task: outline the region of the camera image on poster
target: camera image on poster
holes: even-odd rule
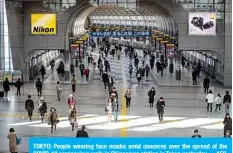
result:
[[[200,12],[198,13],[189,13],[189,35],[203,35],[216,36],[216,14],[214,13]]]

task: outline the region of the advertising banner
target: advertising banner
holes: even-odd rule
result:
[[[74,52],[76,51],[71,51],[70,54],[70,58],[73,59],[79,59],[79,51]]]
[[[166,44],[166,57],[170,59],[173,58],[174,58],[175,46],[175,44]]]
[[[12,72],[10,71],[6,71],[5,70],[3,79],[6,80],[4,79],[8,78],[8,80],[11,84],[12,80]]]
[[[31,14],[31,34],[34,35],[56,35],[57,33],[57,27],[56,14]]]
[[[93,32],[94,31],[90,32],[90,37],[112,37],[116,38],[125,37],[149,37],[151,36],[151,32],[149,31],[103,31]]]
[[[78,51],[79,49],[79,44],[71,44],[71,51]]]
[[[165,44],[169,42],[167,41],[160,41],[160,52],[161,54],[165,54]]]
[[[12,74],[12,82],[14,83],[20,78],[22,82],[22,77],[21,79],[22,75],[22,71],[20,70],[14,70]]]
[[[187,34],[192,35],[203,35],[212,36],[216,36],[216,13],[204,12],[190,12],[189,15],[189,33]]]

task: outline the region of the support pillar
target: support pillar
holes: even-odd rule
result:
[[[174,71],[174,60],[173,59],[169,59],[169,73],[173,73]]]
[[[176,51],[176,79],[177,81],[181,81],[181,51]]]
[[[69,56],[69,52],[68,51],[64,51],[64,58],[65,72],[65,81],[70,81],[70,65]]]

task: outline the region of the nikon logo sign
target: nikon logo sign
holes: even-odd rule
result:
[[[31,34],[36,35],[55,35],[57,34],[56,23],[57,25],[56,20],[56,14],[31,14]]]

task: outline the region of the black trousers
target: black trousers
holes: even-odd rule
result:
[[[51,131],[53,131],[53,126],[55,131],[56,129],[56,125],[55,124],[51,124]]]
[[[75,92],[76,86],[75,84],[72,84],[72,91]]]
[[[149,103],[150,105],[150,107],[153,107],[153,102]]]
[[[30,118],[31,118],[33,114],[33,110],[31,109],[27,109],[29,119]]]
[[[218,107],[220,112],[221,108],[221,104],[216,104],[216,106],[215,111],[217,111]]]
[[[206,87],[204,87],[204,93],[208,94],[209,90],[209,86],[208,88]]]
[[[207,103],[207,111],[211,110],[209,111],[212,112],[212,105],[214,104],[210,103]]]
[[[80,70],[81,76],[82,78],[83,76],[83,72],[84,74],[83,70]]]
[[[42,96],[42,89],[41,88],[37,88],[38,97],[41,96]]]
[[[17,87],[17,95],[18,95],[22,94],[20,92],[20,87]]]
[[[86,81],[90,80],[89,79],[89,74],[86,74]]]
[[[74,130],[74,123],[71,123],[72,129],[73,132]]]
[[[197,80],[195,79],[193,79],[193,85],[197,85]]]
[[[127,108],[130,107],[131,102],[131,98],[127,98],[126,96],[126,106]]]
[[[163,121],[163,113],[162,112],[158,112],[159,121]]]

